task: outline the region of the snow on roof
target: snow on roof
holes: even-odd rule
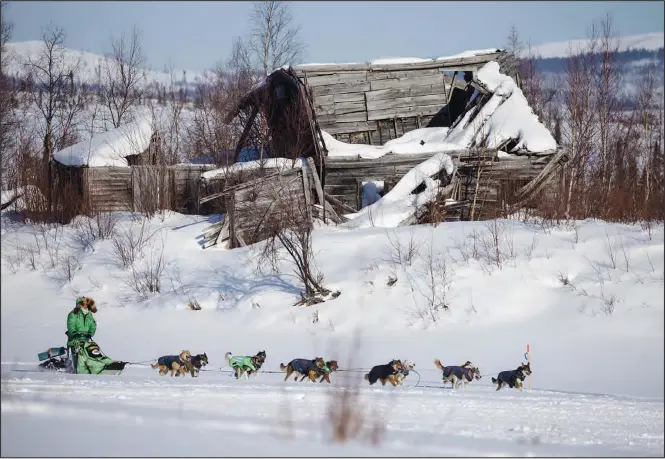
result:
[[[436,61],[442,61],[456,59],[466,58],[495,53],[504,51],[503,49],[489,48],[490,49],[475,50],[471,50],[462,52],[454,55],[441,57],[437,58]]]
[[[62,164],[67,166],[110,167],[128,167],[127,156],[141,153],[148,149],[153,132],[152,124],[147,117],[139,117],[134,121],[115,129],[94,135],[89,139],[58,151],[53,154],[53,159]]]
[[[509,139],[515,139],[517,143],[513,150],[524,150],[536,153],[557,149],[557,145],[553,136],[533,112],[522,92],[512,78],[500,73],[498,63],[493,61],[484,65],[476,74],[476,79],[484,84],[493,94],[490,99],[470,123],[468,121],[474,110],[469,110],[463,119],[452,128],[446,138],[447,141],[465,147],[469,147],[483,143],[489,148],[497,148],[505,141]]]
[[[356,213],[348,216],[351,220],[341,224],[348,228],[382,227],[386,228],[395,227],[414,214],[418,208],[435,198],[439,190],[439,181],[430,177],[445,168],[447,175],[453,175],[455,168],[454,164],[450,156],[444,153],[439,153],[424,161],[412,169],[384,196],[379,200]],[[424,181],[426,188],[423,192],[414,195],[410,193]]]
[[[371,61],[369,65],[380,65],[403,64],[419,63],[428,62],[432,62],[432,59],[427,58],[407,57],[397,57],[393,58],[384,58]]]
[[[402,57],[382,58],[370,61],[369,63],[315,63],[299,64],[295,67],[301,68],[308,67],[338,66],[355,65],[363,65],[367,64],[372,65],[389,65],[412,64],[440,61],[472,57],[497,53],[505,50],[494,48],[490,48],[486,49],[464,51],[454,55],[440,57],[436,59],[413,57]]]
[[[263,160],[258,160],[235,163],[229,166],[207,171],[201,174],[202,179],[207,180],[224,177],[226,174],[249,170],[254,170],[262,167],[268,169],[275,169],[281,171],[301,167],[301,162],[286,158],[270,158]]]
[[[376,146],[361,144],[348,144],[337,140],[326,132],[322,131],[329,157],[355,156],[371,159],[378,158],[390,153],[397,154],[437,153],[470,148],[485,143],[489,149],[498,148],[505,140],[514,139],[518,142],[513,150],[537,153],[551,151],[557,148],[556,142],[552,135],[533,112],[523,94],[512,78],[500,73],[498,62],[492,61],[483,66],[477,73],[476,79],[485,85],[493,94],[474,119],[468,122],[475,110],[470,110],[464,114],[464,118],[451,129],[445,127],[435,128],[424,128],[411,131],[381,146]]]

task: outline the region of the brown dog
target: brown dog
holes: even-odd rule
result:
[[[318,357],[312,360],[304,359],[294,359],[286,365],[280,364],[280,370],[286,373],[284,381],[288,380],[292,374],[296,374],[295,380],[297,381],[298,377],[302,375],[300,381],[304,380],[307,376],[312,382],[316,382],[317,379],[326,361]]]
[[[393,359],[387,364],[374,366],[369,373],[364,376],[364,379],[368,381],[371,386],[379,380],[384,387],[388,381],[394,386],[398,386],[396,375],[403,370],[403,366],[401,360]]]
[[[325,366],[328,368],[329,372],[326,372],[323,368],[318,372],[317,376],[321,376],[319,383],[321,383],[325,380],[330,384],[331,382],[330,377],[330,373],[338,371],[338,364],[336,360],[326,361]]]
[[[188,362],[191,357],[191,353],[187,350],[183,350],[178,356],[172,355],[160,357],[156,364],[152,364],[151,367],[155,369],[159,368],[159,372],[160,376],[164,376],[170,371],[172,376],[184,376],[187,372],[186,362]]]

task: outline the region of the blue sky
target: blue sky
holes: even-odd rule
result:
[[[588,24],[610,12],[619,35],[629,35],[664,31],[664,2],[356,2],[344,2],[290,2],[294,21],[301,25],[301,37],[307,44],[304,60],[308,62],[356,62],[385,57],[434,57],[453,54],[466,50],[505,46],[510,24],[515,25],[524,41],[530,40],[533,45],[585,37]],[[124,1],[42,2],[9,2],[5,17],[15,24],[12,41],[38,40],[42,28],[51,21],[66,30],[68,47],[103,54],[108,48],[109,37],[137,25],[144,33],[144,50],[151,68],[160,69],[170,61],[177,68],[201,70],[212,66],[229,55],[233,39],[246,33],[251,2],[214,2],[178,1],[158,2]]]

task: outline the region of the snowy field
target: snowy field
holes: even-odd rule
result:
[[[201,233],[217,218],[169,214],[151,219],[145,233],[155,233],[135,259],[135,273],[162,254],[161,292],[144,296],[131,288],[132,269],[121,266],[112,239],[90,241],[75,224],[43,230],[2,217],[1,335],[2,369],[2,456],[134,455],[187,456],[492,455],[663,456],[663,374],[663,226],[615,225],[591,220],[556,228],[514,221],[445,223],[434,229],[428,226],[397,228],[320,228],[313,234],[317,260],[326,287],[342,292],[338,298],[307,308],[294,308],[299,289],[285,260],[279,275],[257,271],[257,247],[229,251],[218,248],[201,250]],[[185,349],[208,354],[211,363],[198,379],[161,377],[146,365],[130,365],[121,376],[77,376],[28,372],[40,351],[65,344],[65,319],[78,295],[92,296],[98,304],[96,342],[114,359],[141,363]],[[356,405],[365,418],[366,437],[380,432],[378,447],[363,437],[341,445],[330,443],[328,407],[339,403],[342,390],[371,367],[394,358],[414,360],[418,374],[408,376],[403,387],[370,387],[362,380]],[[333,375],[333,385],[284,382],[278,364],[316,356],[339,360],[342,371]],[[485,377],[460,391],[443,388],[434,358],[453,365],[471,359]],[[523,362],[526,344],[531,345],[532,391],[494,390],[490,378]],[[249,381],[235,381],[226,371],[223,353],[251,354],[266,349],[265,371]],[[101,451],[98,435],[88,436],[90,444],[75,442],[65,427],[73,422],[105,436]],[[117,234],[138,234],[143,221],[118,213]],[[490,256],[492,227],[499,237],[498,257]],[[443,298],[448,309],[431,307],[431,297]],[[434,294],[427,289],[429,275],[438,276]],[[203,310],[191,311],[186,303],[196,300]],[[446,262],[446,274],[428,267]],[[391,275],[398,279],[391,287],[386,284]],[[407,257],[409,244],[419,249]]]

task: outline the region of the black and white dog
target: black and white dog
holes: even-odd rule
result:
[[[498,374],[497,378],[492,378],[492,382],[497,385],[497,391],[501,389],[507,384],[510,388],[516,388],[521,391],[523,387],[523,383],[527,376],[531,375],[530,362],[526,364],[522,363],[517,369],[503,371]]]
[[[439,359],[435,359],[434,363],[442,372],[442,378],[445,383],[450,382],[453,388],[457,389],[460,384],[466,389],[466,384],[474,380],[481,380],[481,375],[479,369],[476,367],[469,361],[460,366],[443,366]]]

